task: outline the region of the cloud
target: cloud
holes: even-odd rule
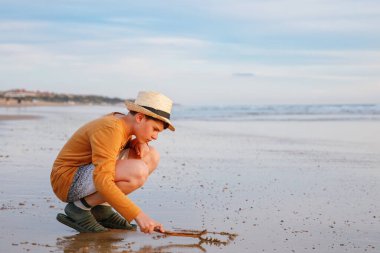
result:
[[[338,17],[343,16],[351,16],[374,15],[380,13],[378,8],[380,5],[377,1],[365,0],[358,2],[354,0],[270,0],[266,1],[254,0],[247,0],[235,1],[231,0],[229,1],[223,1],[216,10],[224,10],[224,13],[233,14],[242,18],[249,19],[287,19],[310,18],[314,18],[318,17],[325,18],[334,16]]]
[[[255,76],[255,74],[250,72],[239,72],[231,74],[234,76],[232,77],[245,78],[251,78]]]
[[[140,26],[143,25],[153,25],[158,23],[162,21],[162,20],[158,18],[148,17],[131,17],[119,16],[115,16],[117,17],[113,17],[105,18],[104,21],[108,23],[108,22],[119,25],[136,25]]]
[[[29,21],[8,20],[1,20],[0,23],[0,30],[1,32],[10,31],[20,31],[40,29],[46,28],[48,25],[48,23],[47,22],[37,21],[33,21],[27,20]]]
[[[368,0],[361,1],[347,0],[285,0],[253,1],[249,0],[237,1],[222,1],[216,6],[210,6],[208,11],[218,17],[228,19],[232,22],[245,22],[246,26],[242,25],[242,29],[246,31],[250,28],[255,32],[262,34],[262,32],[277,32],[282,33],[307,32],[311,33],[316,32],[339,32],[350,33],[357,32],[361,33],[380,32],[379,28],[380,18],[380,2]]]
[[[170,36],[164,37],[160,36],[159,37],[155,37],[137,38],[132,40],[137,43],[142,42],[140,43],[149,44],[155,46],[166,46],[187,47],[203,47],[209,45],[207,42],[199,39],[183,37],[178,37]]]
[[[344,94],[364,93],[360,97],[371,99],[378,88],[380,77],[380,49],[378,45],[380,16],[380,3],[373,1],[314,0],[252,1],[205,1],[195,0],[191,1],[156,3],[146,9],[146,2],[114,4],[95,2],[90,9],[86,9],[90,2],[83,4],[63,3],[59,6],[48,4],[45,11],[24,2],[30,13],[4,13],[4,19],[0,21],[0,88],[5,85],[45,85],[46,89],[68,89],[72,92],[91,90],[95,93],[117,96],[121,94],[136,93],[140,89],[159,89],[183,103],[209,101],[210,94],[215,95],[212,102],[223,101],[238,103],[248,103],[254,101],[294,101],[294,90],[299,91],[305,101],[314,94],[325,95],[331,91],[339,98]]]
[[[43,49],[38,46],[10,43],[4,44],[0,44],[0,60],[1,72],[4,71],[3,75],[6,75],[6,72],[11,70],[14,71],[18,71],[31,70],[35,69],[37,65],[48,63],[53,64],[57,63],[58,58],[61,62],[62,60],[57,55],[47,51]]]

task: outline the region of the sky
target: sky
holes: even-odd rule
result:
[[[90,94],[124,98],[134,98],[140,90],[160,91],[177,103],[189,105],[302,104],[353,104],[380,103],[380,1],[376,0],[212,0],[157,1],[97,0],[57,0],[53,1],[27,0],[0,0],[0,90],[19,88],[65,93]]]

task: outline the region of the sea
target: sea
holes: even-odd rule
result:
[[[280,120],[316,120],[320,121],[327,120],[380,120],[380,104],[367,104],[353,105],[349,104],[347,105],[253,105],[231,106],[177,106],[174,111],[175,118],[182,120],[190,119],[203,120],[221,120],[225,121],[234,120],[260,121],[265,120],[273,121]]]
[[[320,105],[311,105],[230,105],[198,106],[174,105],[171,118],[174,121],[193,120],[208,121],[359,121],[363,120],[368,121],[376,121],[380,120],[380,104],[342,104],[330,105],[326,104]],[[25,107],[4,107],[0,108],[0,114],[31,115],[43,115],[47,113],[82,114],[90,118],[105,114],[114,111],[125,111],[124,105],[121,104],[117,105],[106,105],[67,106]]]

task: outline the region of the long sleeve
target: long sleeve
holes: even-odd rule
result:
[[[111,206],[115,208],[121,215],[129,221],[132,221],[139,213],[141,211],[139,207],[122,192],[115,183],[115,174],[116,158],[124,141],[123,133],[117,128],[108,127],[104,127],[93,133],[89,136],[92,152],[92,161],[95,167],[94,172],[94,183],[97,190]]]

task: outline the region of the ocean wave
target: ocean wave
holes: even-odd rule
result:
[[[286,105],[234,106],[178,106],[173,109],[173,118],[176,120],[194,119],[199,120],[380,120],[380,105],[376,104],[362,104],[360,105]]]

